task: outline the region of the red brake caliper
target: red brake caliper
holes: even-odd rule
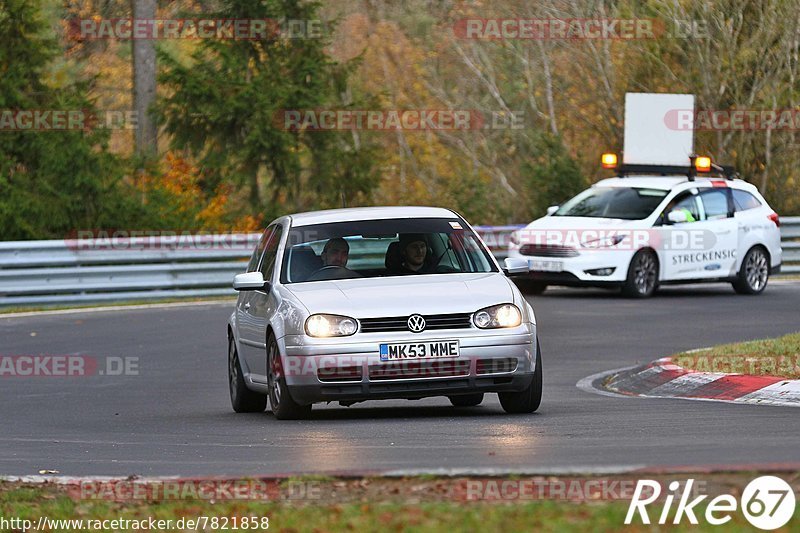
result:
[[[275,380],[281,378],[283,373],[282,365],[280,355],[276,349],[276,352],[271,359],[271,371]]]

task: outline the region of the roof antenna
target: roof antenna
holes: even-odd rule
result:
[[[698,156],[694,153],[689,155],[690,164],[687,175],[689,181],[695,181],[696,173],[696,168],[695,164]]]
[[[340,189],[341,198],[342,204],[342,208],[346,208],[347,207],[346,203],[346,199],[345,194],[343,189]]]

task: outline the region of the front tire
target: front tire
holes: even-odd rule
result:
[[[283,372],[278,346],[273,334],[270,334],[267,340],[267,372],[270,407],[276,419],[283,420],[289,420],[304,419],[309,417],[312,409],[311,405],[301,405],[295,402],[288,389]]]
[[[622,288],[623,295],[633,298],[647,298],[653,295],[657,289],[658,285],[658,260],[656,254],[649,250],[640,250],[633,257],[629,266],[626,281]]]
[[[746,294],[750,295],[762,293],[768,283],[769,273],[769,259],[767,254],[763,248],[756,246],[748,251],[743,260],[737,278],[732,284],[735,291],[740,294]]]
[[[506,412],[510,414],[523,414],[535,412],[539,407],[541,403],[542,393],[542,370],[541,351],[539,343],[537,338],[536,351],[536,365],[533,378],[529,386],[521,392],[502,392],[498,394],[501,405]]]
[[[267,403],[267,396],[250,390],[246,386],[241,365],[233,338],[229,338],[228,368],[229,388],[232,407],[235,412],[239,413],[262,412],[265,410]]]
[[[473,407],[479,405],[483,401],[484,397],[484,393],[475,393],[466,395],[450,396],[448,397],[452,405],[456,407]]]

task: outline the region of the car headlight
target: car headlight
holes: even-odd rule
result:
[[[358,327],[356,320],[352,318],[344,316],[325,314],[313,314],[305,321],[305,330],[308,335],[314,337],[336,337],[353,335],[357,331]]]
[[[501,304],[481,309],[474,314],[473,320],[477,328],[486,329],[514,327],[520,325],[521,321],[521,314],[519,308],[512,304]]]
[[[583,242],[582,246],[586,248],[598,248],[614,246],[618,244],[623,241],[627,236],[623,234],[618,234],[612,236],[599,238]]]

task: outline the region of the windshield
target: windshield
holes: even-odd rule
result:
[[[665,197],[669,191],[658,189],[623,187],[594,187],[584,191],[565,203],[552,216],[572,216],[610,218],[634,220],[644,219],[652,213]]]
[[[282,283],[291,283],[353,278],[436,274],[498,272],[476,235],[458,219],[435,219],[391,219],[333,223],[298,227],[290,230],[284,254],[280,279]]]

